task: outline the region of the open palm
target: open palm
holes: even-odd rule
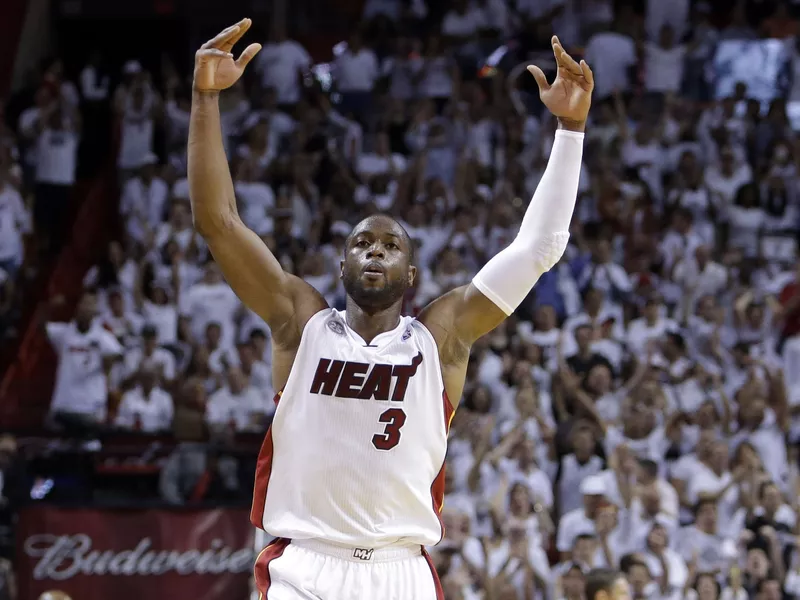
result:
[[[593,74],[586,62],[582,60],[578,63],[566,53],[557,37],[553,36],[551,42],[557,66],[557,74],[553,83],[549,84],[543,72],[539,67],[532,65],[527,67],[535,79],[539,88],[541,100],[552,114],[560,119],[578,123],[582,123],[586,120],[591,104],[591,97],[594,86]]]
[[[231,51],[234,45],[247,31],[253,22],[248,18],[244,18],[238,23],[226,29],[200,47],[195,56],[194,81],[193,86],[196,91],[220,91],[228,88],[238,81],[247,65],[261,49],[261,45],[256,43],[248,45],[238,59],[234,60]]]

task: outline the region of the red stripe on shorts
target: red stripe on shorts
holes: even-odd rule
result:
[[[262,550],[255,561],[254,570],[254,576],[256,587],[259,592],[261,600],[268,600],[268,591],[271,583],[271,579],[269,571],[269,564],[274,560],[282,556],[285,550],[290,545],[290,539],[278,538]]]
[[[436,600],[445,600],[444,593],[439,577],[432,560],[430,556],[423,546],[422,553],[430,568],[433,577],[436,593]]]

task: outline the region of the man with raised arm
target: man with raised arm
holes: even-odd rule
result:
[[[269,324],[273,338],[273,378],[278,406],[258,459],[251,521],[278,539],[261,552],[255,567],[256,582],[264,600],[315,599],[368,599],[431,600],[444,598],[439,581],[424,547],[436,544],[444,534],[440,516],[444,491],[444,464],[449,424],[462,392],[471,345],[513,313],[541,275],[557,263],[567,246],[581,167],[584,125],[590,106],[594,77],[585,62],[575,63],[554,36],[552,46],[558,68],[556,80],[550,85],[539,67],[527,67],[538,83],[541,99],[559,123],[549,162],[513,242],[485,265],[469,285],[458,288],[431,302],[416,319],[401,315],[403,295],[416,279],[412,244],[405,229],[389,215],[371,215],[356,225],[347,239],[340,272],[347,295],[346,311],[331,309],[319,293],[301,279],[286,272],[256,234],[247,229],[237,213],[234,191],[223,146],[218,103],[219,92],[234,84],[261,47],[251,43],[236,60],[230,52],[252,23],[246,18],[203,45],[196,55],[189,146],[189,183],[195,225],[238,297]]]

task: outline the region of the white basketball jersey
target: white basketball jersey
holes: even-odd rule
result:
[[[296,358],[259,456],[251,521],[276,537],[295,539],[318,539],[346,546],[373,548],[397,544],[438,544],[444,532],[439,518],[444,490],[444,461],[452,407],[445,394],[437,347],[432,335],[417,319],[402,317],[398,326],[367,343],[347,325],[344,312],[327,308],[311,318],[304,329]]]

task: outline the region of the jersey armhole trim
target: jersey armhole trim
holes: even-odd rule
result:
[[[293,375],[295,363],[305,340],[306,340],[307,333],[312,322],[329,314],[335,309],[329,307],[322,309],[310,317],[303,328],[299,344],[298,344],[296,353],[289,370],[289,374],[281,389],[277,392],[273,398],[276,407],[277,407],[285,389],[288,387]]]
[[[324,318],[332,313],[330,312],[335,312],[334,308],[326,307],[315,313],[310,317],[304,326],[301,336],[297,349],[298,354],[305,340],[310,327],[315,320]],[[281,393],[288,383],[288,378],[287,382],[281,390]],[[294,360],[291,367],[294,368]],[[291,369],[290,371],[290,377],[291,375]]]
[[[412,327],[415,323],[420,329],[426,335],[436,350],[436,354],[439,377],[443,396],[445,421],[445,427],[447,432],[449,432],[449,427],[456,410],[455,406],[450,399],[445,387],[444,380],[439,352],[438,344],[435,338],[428,328],[419,319],[415,318],[412,321]]]

